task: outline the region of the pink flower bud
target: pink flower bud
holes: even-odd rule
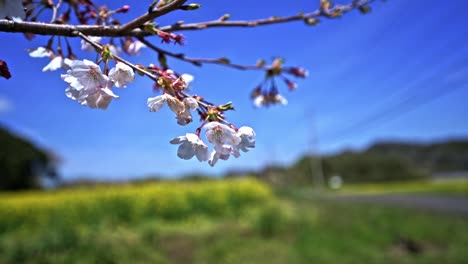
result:
[[[129,11],[130,10],[130,6],[129,5],[125,5],[120,8],[116,10],[116,13],[125,13]]]
[[[308,72],[303,68],[299,67],[291,67],[293,68],[289,68],[288,73],[294,75],[296,77],[300,78],[304,78],[308,76]]]
[[[284,78],[284,81],[288,87],[289,90],[292,91],[296,89],[297,85],[296,83],[286,78]]]

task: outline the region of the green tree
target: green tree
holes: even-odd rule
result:
[[[55,160],[51,154],[39,148],[25,139],[13,134],[4,128],[0,126],[0,190],[15,190],[39,188],[43,180],[48,178],[54,180],[59,179],[55,169]]]

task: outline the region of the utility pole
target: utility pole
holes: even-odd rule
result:
[[[318,140],[318,135],[316,126],[316,122],[314,112],[312,108],[308,108],[305,112],[305,119],[308,123],[308,134],[309,148],[308,152],[310,156],[309,161],[310,170],[313,187],[318,191],[322,191],[325,186],[325,178],[323,170],[322,158],[320,153]]]

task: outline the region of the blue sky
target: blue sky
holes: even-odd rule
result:
[[[219,163],[213,168],[196,160],[184,161],[176,158],[177,147],[168,143],[171,138],[196,130],[198,123],[182,128],[176,124],[172,113],[167,109],[151,114],[145,104],[147,97],[154,96],[149,79],[139,77],[126,89],[115,90],[120,97],[105,111],[84,108],[64,96],[65,83],[60,78],[60,72],[40,72],[49,59],[30,59],[25,49],[44,45],[48,38],[40,37],[28,42],[21,34],[0,33],[1,47],[0,58],[7,61],[13,76],[10,80],[0,79],[0,123],[14,131],[31,139],[41,146],[51,150],[61,157],[60,171],[65,178],[90,177],[101,179],[125,179],[156,174],[169,176],[199,172],[215,174],[231,169],[246,168],[259,168],[272,163],[289,164],[307,152],[331,153],[350,148],[359,149],[380,140],[394,139],[426,142],[468,136],[468,44],[468,19],[465,14],[468,10],[468,2],[464,0],[440,1],[415,0],[411,1],[391,0],[384,3],[375,0],[372,13],[363,17],[356,10],[339,19],[325,20],[317,27],[306,26],[300,22],[254,28],[218,28],[183,33],[187,38],[186,45],[181,47],[166,44],[166,48],[195,57],[226,57],[239,64],[253,64],[259,58],[285,57],[287,65],[306,67],[309,71],[309,78],[298,81],[299,87],[294,93],[281,86],[280,91],[290,101],[288,107],[277,106],[266,109],[254,109],[249,98],[249,92],[262,80],[263,75],[256,71],[240,71],[213,65],[206,65],[200,68],[181,62],[171,60],[169,64],[179,72],[186,72],[195,75],[192,91],[215,103],[234,102],[237,111],[229,113],[228,119],[237,126],[250,125],[257,131],[257,148],[239,158]],[[163,26],[178,20],[193,22],[215,19],[228,12],[235,20],[287,15],[315,9],[319,1],[260,1],[213,1],[203,0],[201,9],[190,12],[175,12],[157,21]],[[145,64],[156,62],[156,55],[145,49],[141,56],[128,58],[134,62]],[[120,16],[124,22],[133,14],[144,13],[146,1],[139,1],[129,14]],[[72,40],[81,59],[95,59],[95,54],[79,52],[79,40]],[[126,1],[108,1],[116,8]]]

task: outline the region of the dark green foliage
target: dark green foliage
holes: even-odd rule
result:
[[[468,140],[463,140],[461,139],[444,142],[427,144],[416,144],[396,142],[389,142],[376,144],[370,147],[366,152],[370,154],[378,153],[397,156],[405,160],[413,163],[419,166],[434,172],[461,171],[468,171]]]
[[[428,173],[423,170],[416,165],[402,159],[395,155],[360,153],[348,153],[327,158],[323,160],[324,175],[328,178],[334,175],[339,175],[347,182],[372,182],[409,180],[420,179],[428,176]]]
[[[12,134],[0,126],[0,190],[10,190],[31,189],[40,187],[41,177],[58,178],[54,168],[54,162],[50,155],[46,152],[38,148],[31,143],[24,139]]]
[[[366,150],[358,152],[346,151],[338,154],[319,157],[315,156],[305,156],[289,167],[280,167],[270,166],[257,173],[249,173],[276,186],[298,186],[312,184],[319,179],[326,181],[335,174],[341,176],[345,182],[375,182],[412,180],[426,178],[437,172],[451,172],[468,171],[468,140],[454,140],[452,141],[429,144],[400,143],[394,142],[380,143],[373,145]]]
[[[260,212],[255,222],[254,227],[259,234],[264,238],[271,238],[280,233],[283,228],[284,230],[286,223],[287,219],[282,211],[282,207],[272,204],[264,206]]]

